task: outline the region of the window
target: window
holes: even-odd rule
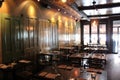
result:
[[[92,26],[91,27],[91,43],[93,44],[97,44],[98,38],[98,33],[97,35],[98,31],[98,28],[97,30],[98,26],[96,25]]]
[[[93,26],[92,24],[91,27],[88,23],[87,25],[83,25],[83,35],[84,45],[86,45],[90,43],[91,44],[97,44],[106,45],[106,24],[101,24],[94,26],[96,25]]]
[[[105,45],[106,43],[106,24],[100,24],[99,27],[99,40],[100,44]]]
[[[90,29],[89,25],[84,25],[84,45],[87,45],[89,42],[90,38],[89,33],[90,35]]]

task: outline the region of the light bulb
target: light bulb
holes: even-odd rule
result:
[[[36,0],[39,2],[40,2],[40,0]]]
[[[66,3],[68,1],[66,0],[60,0],[64,3]]]

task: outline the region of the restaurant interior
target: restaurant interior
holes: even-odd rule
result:
[[[120,72],[119,68],[120,68],[120,0],[0,0],[0,80],[120,80],[120,75],[119,77]]]

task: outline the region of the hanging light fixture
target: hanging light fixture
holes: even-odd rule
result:
[[[91,20],[91,24],[94,28],[94,26],[98,26],[98,19],[93,19]]]
[[[98,24],[98,19],[95,18],[91,20],[91,25],[93,26],[97,26]],[[96,3],[96,1],[95,0],[91,3],[93,3],[93,8],[94,6],[95,11],[97,10],[95,5]],[[95,13],[96,12],[94,12],[94,13]]]

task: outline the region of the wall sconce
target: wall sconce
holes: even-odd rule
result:
[[[0,0],[0,8],[2,6],[2,2],[4,2],[4,0]]]
[[[50,21],[53,23],[55,23],[55,18],[53,16]]]

